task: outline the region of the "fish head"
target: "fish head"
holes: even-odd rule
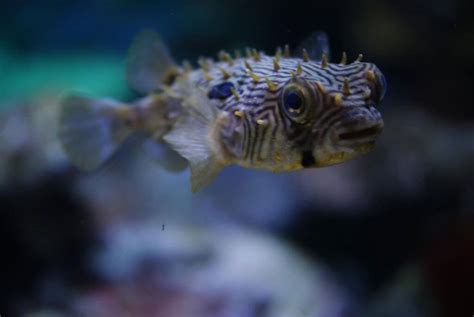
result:
[[[296,170],[303,168],[328,166],[343,162],[369,152],[374,146],[377,138],[383,130],[384,124],[381,114],[377,109],[385,94],[386,82],[382,72],[372,63],[355,62],[349,65],[335,64],[292,58],[281,60],[279,70],[266,75],[266,90],[262,102],[249,108],[241,107],[247,111],[236,111],[226,131],[223,135],[227,146],[239,160],[239,165],[269,169],[276,172]],[[241,97],[243,104],[250,104],[256,99],[247,98],[244,93]],[[263,71],[257,74],[264,77]],[[257,89],[261,83],[254,85]]]
[[[384,126],[384,122],[380,113],[377,108],[384,97],[386,88],[386,81],[384,76],[374,64],[357,62],[350,65],[329,64],[326,68],[319,68],[319,72],[307,72],[304,76],[292,78],[285,86],[282,91],[279,103],[282,112],[291,122],[287,140],[292,144],[292,150],[301,152],[301,167],[320,167],[338,164],[370,152],[375,147],[375,142],[382,131]]]

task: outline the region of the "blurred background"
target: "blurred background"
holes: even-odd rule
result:
[[[472,316],[474,312],[474,62],[474,5],[468,1],[455,0],[375,1],[266,1],[168,1],[91,0],[75,1],[6,1],[1,2],[0,22],[0,316],[66,316],[213,317],[334,316]],[[344,49],[352,59],[361,53],[383,71],[388,81],[388,92],[380,109],[385,120],[385,129],[373,153],[340,166],[282,174],[228,167],[208,189],[196,195],[190,194],[189,171],[176,174],[161,169],[132,141],[102,169],[82,174],[69,165],[56,138],[58,101],[71,91],[132,101],[135,97],[125,84],[125,59],[132,37],[145,27],[160,31],[177,60],[188,59],[195,62],[199,56],[215,56],[219,50],[256,47],[270,53],[286,42],[295,48],[313,30],[324,30],[329,36],[333,59],[337,60]]]

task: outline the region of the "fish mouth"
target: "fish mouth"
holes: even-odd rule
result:
[[[341,133],[338,135],[339,139],[339,140],[348,141],[365,140],[363,139],[371,140],[375,139],[375,137],[379,135],[383,129],[383,124],[377,124],[370,127],[359,129]]]

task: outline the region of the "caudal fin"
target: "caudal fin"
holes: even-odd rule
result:
[[[90,170],[96,168],[109,158],[132,131],[130,125],[127,125],[127,118],[123,115],[127,113],[128,107],[115,101],[108,99],[94,99],[78,96],[70,96],[63,101],[59,127],[59,137],[65,151],[73,163],[78,167],[85,170]]]
[[[168,50],[157,33],[151,30],[145,30],[137,35],[130,48],[127,64],[127,80],[130,87],[137,92],[143,94],[147,94],[160,88],[163,84],[168,82],[173,78],[176,73],[176,65]]]

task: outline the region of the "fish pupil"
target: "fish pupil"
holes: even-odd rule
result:
[[[302,98],[298,93],[294,92],[290,92],[286,95],[285,100],[285,105],[289,111],[294,110],[294,111],[298,110],[302,107],[303,103],[303,99]]]
[[[232,89],[234,86],[234,84],[230,82],[226,82],[219,84],[212,87],[207,96],[211,99],[225,99],[232,95]]]

